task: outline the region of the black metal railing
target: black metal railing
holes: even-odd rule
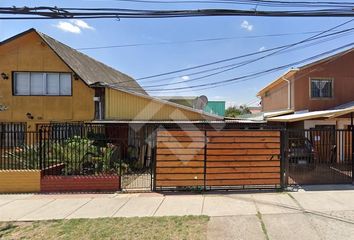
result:
[[[318,129],[314,128],[309,130],[287,130],[287,146],[288,150],[287,155],[289,182],[291,184],[324,184],[347,183],[352,183],[352,164],[353,160],[352,137],[352,131],[348,130],[322,129]]]
[[[119,174],[122,178],[122,186],[127,189],[151,188],[155,183],[154,173],[156,169],[156,126],[134,128],[127,125],[61,124],[42,125],[35,131],[27,131],[24,124],[8,125],[0,124],[0,170],[10,170],[33,169],[42,170],[42,175],[85,175],[108,174]],[[354,129],[337,130],[333,129],[319,129],[315,128],[308,130],[299,129],[282,130],[281,141],[281,160],[282,186],[294,184],[353,183],[353,143]]]

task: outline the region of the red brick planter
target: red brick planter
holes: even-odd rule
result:
[[[41,192],[111,192],[120,190],[120,182],[119,184],[120,179],[118,175],[99,175],[95,176],[43,176],[41,179]]]

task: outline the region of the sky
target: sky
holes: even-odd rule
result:
[[[165,19],[103,19],[77,20],[0,20],[0,41],[17,34],[30,28],[34,28],[76,49],[107,46],[139,44],[143,43],[148,45],[113,48],[79,50],[84,53],[108,65],[137,79],[190,67],[255,52],[259,52],[279,46],[293,43],[308,38],[315,34],[305,32],[323,31],[349,20],[349,18],[300,18],[246,17],[208,17]],[[148,91],[150,95],[171,96],[193,96],[206,95],[209,100],[226,100],[227,106],[245,104],[255,107],[259,102],[256,96],[258,91],[284,73],[288,69],[282,69],[276,72],[252,78],[246,81],[201,90],[187,89],[172,91],[168,89],[215,82],[239,77],[301,60],[352,42],[352,33],[308,47],[299,48],[259,60],[255,62],[230,71],[190,82],[194,78],[205,75],[189,75],[195,71],[207,69],[203,68],[160,77],[137,81],[143,86],[164,85],[152,88],[158,91]],[[116,0],[66,0],[54,1],[46,0],[26,1],[0,0],[0,6],[48,6],[71,7],[105,7],[147,9],[179,9],[222,8],[239,7],[246,10],[255,6],[232,6],[224,4],[166,4],[132,3]],[[217,38],[226,38],[232,39],[216,41],[209,41],[187,42],[191,40]],[[242,59],[209,67],[218,67],[248,59]],[[291,33],[290,35],[271,37],[263,35],[278,34]],[[336,30],[354,27],[354,22],[346,25]],[[176,42],[173,44],[164,44],[168,42]],[[186,82],[170,85],[180,81]],[[172,78],[167,80],[160,80],[165,78]]]

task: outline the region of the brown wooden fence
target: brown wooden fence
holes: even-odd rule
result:
[[[280,131],[264,130],[243,130],[221,131],[208,130],[208,131],[178,131],[159,131],[157,135],[156,180],[156,188],[163,188],[199,186],[204,188],[255,185],[269,185],[278,186],[281,184],[280,175],[281,170],[280,165],[280,150],[281,146],[280,135]]]

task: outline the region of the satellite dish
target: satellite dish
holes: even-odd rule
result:
[[[203,110],[207,104],[208,102],[208,98],[204,95],[201,96],[197,98],[195,108],[201,110]]]

